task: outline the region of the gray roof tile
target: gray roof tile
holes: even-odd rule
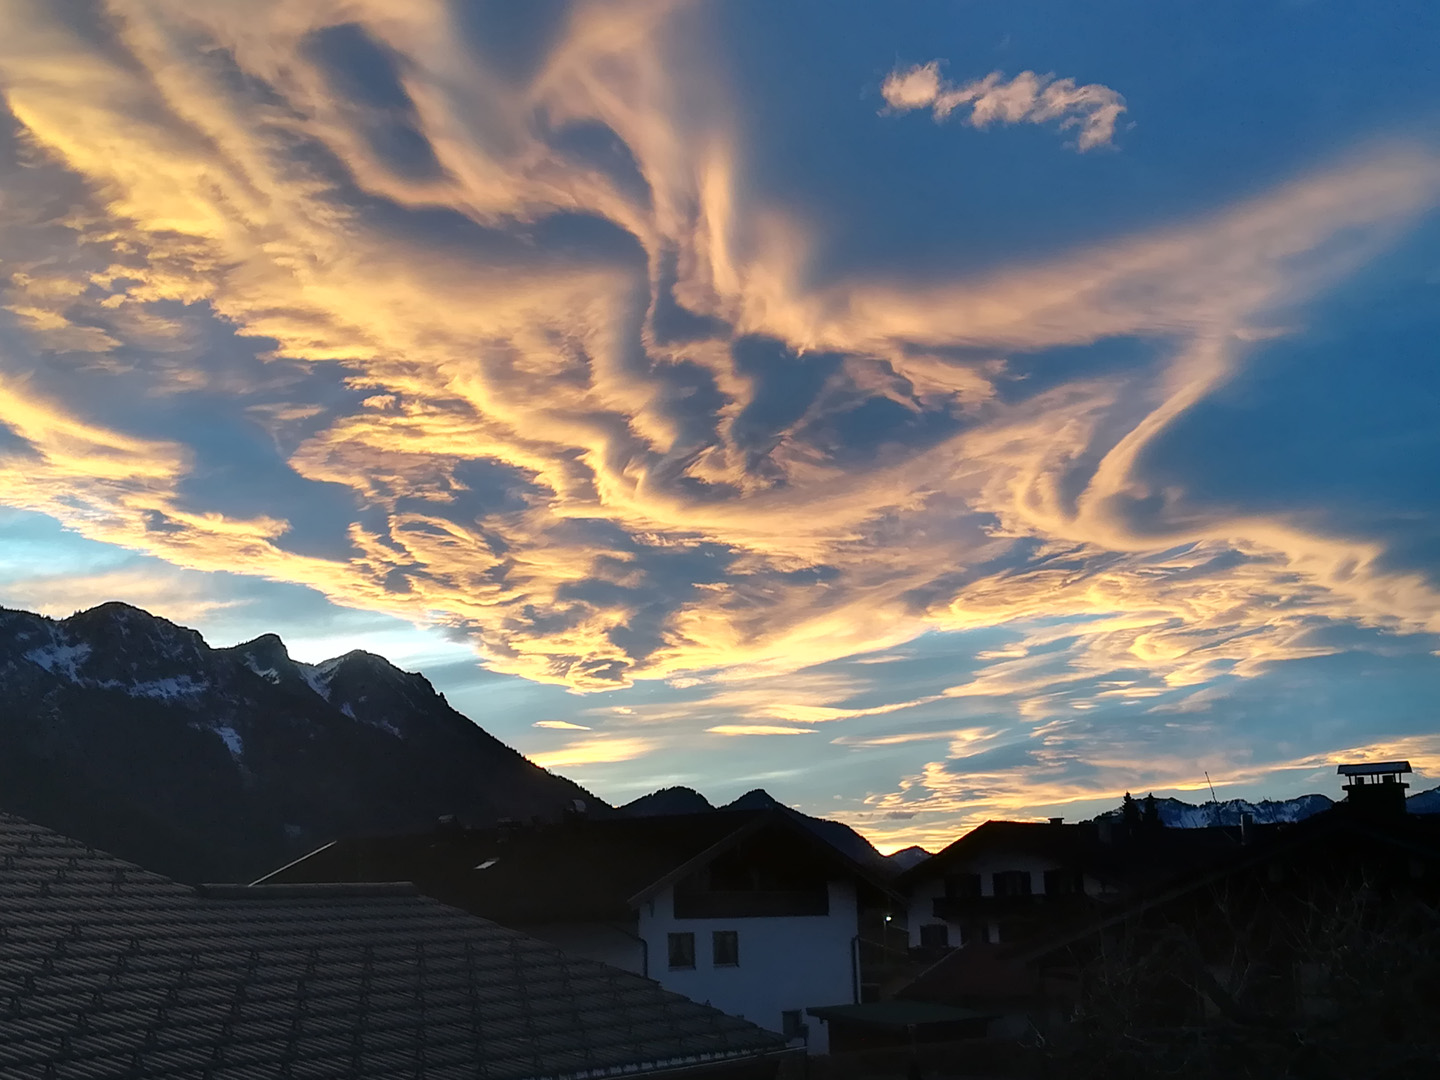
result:
[[[188,888],[11,816],[0,813],[0,1074],[8,1080],[118,1080],[123,1077],[207,1077],[211,1080],[402,1077],[515,1079],[615,1072],[637,1073],[690,1061],[750,1057],[782,1050],[780,1037],[674,994],[638,976],[565,955],[553,947],[401,889]]]

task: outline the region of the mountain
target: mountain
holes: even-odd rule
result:
[[[1440,785],[1433,788],[1413,794],[1407,798],[1407,807],[1410,813],[1421,814],[1440,814]]]
[[[641,797],[617,809],[617,813],[636,817],[676,813],[708,813],[743,810],[778,809],[791,816],[854,861],[882,875],[898,873],[900,868],[881,855],[871,843],[849,826],[837,821],[810,816],[785,805],[762,789],[752,789],[731,802],[716,808],[703,794],[686,787],[670,787]]]
[[[932,857],[932,853],[919,846],[912,846],[891,853],[886,857],[893,867],[893,873],[897,874],[911,868]]]
[[[1240,824],[1241,814],[1250,813],[1257,825],[1296,822],[1333,807],[1334,801],[1322,794],[1310,794],[1283,801],[1263,800],[1257,803],[1241,799],[1233,799],[1196,805],[1172,798],[1159,798],[1155,800],[1161,821],[1167,828],[1192,828],[1216,825],[1234,826]],[[1098,819],[1119,818],[1123,811],[1118,808],[1098,815]],[[1136,799],[1139,808],[1143,809],[1144,799]]]
[[[642,817],[709,812],[716,809],[703,794],[683,785],[661,789],[638,798],[617,808],[617,813],[630,817]]]
[[[578,798],[602,814],[609,807],[577,785],[537,767],[450,707],[423,676],[401,671],[381,657],[358,651],[315,665],[296,662],[273,633],[231,648],[211,648],[197,632],[121,603],[108,603],[61,620],[0,608],[0,807],[182,880],[249,880],[344,834],[429,827],[443,813],[481,824],[504,818],[557,818]]]

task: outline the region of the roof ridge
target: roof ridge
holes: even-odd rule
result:
[[[387,897],[412,897],[420,895],[417,887],[411,882],[336,882],[332,883],[284,883],[262,884],[205,883],[195,886],[196,895],[205,899],[258,901],[275,900]]]

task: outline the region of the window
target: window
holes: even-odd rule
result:
[[[738,931],[730,930],[713,931],[712,938],[712,947],[713,965],[717,967],[724,966],[739,966]]]
[[[996,897],[1018,897],[1031,895],[1031,874],[1027,871],[998,871],[993,874],[993,892]]]
[[[695,969],[695,937],[693,933],[685,932],[683,933],[669,933],[668,939],[669,969]]]
[[[1044,871],[1044,891],[1047,896],[1060,896],[1077,895],[1084,892],[1082,872],[1065,869]]]
[[[949,946],[949,933],[948,926],[943,923],[923,924],[920,928],[920,946],[928,948],[945,948]]]
[[[945,888],[945,894],[946,898],[966,899],[979,897],[981,893],[981,879],[979,873],[954,873],[946,876],[944,880]]]
[[[809,1030],[803,1021],[803,1014],[801,1010],[787,1010],[782,1012],[782,1034],[788,1039],[805,1038]]]

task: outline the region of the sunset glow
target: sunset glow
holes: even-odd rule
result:
[[[1417,43],[1440,33],[1434,14],[1368,24],[1312,4],[1176,19],[1175,34],[1227,58],[1202,77],[1156,46],[1144,58],[1040,4],[902,13],[890,6],[607,0],[521,4],[370,0],[0,0],[0,604],[59,614],[119,598],[196,628],[216,645],[274,630],[300,655],[364,646],[419,671],[494,735],[615,802],[679,782],[722,802],[758,785],[802,809],[852,822],[884,850],[943,842],[987,817],[1093,813],[1131,790],[1262,795],[1335,790],[1332,762],[1373,752],[1440,777],[1439,377],[1440,305],[1440,77]],[[1165,17],[1134,3],[1109,5],[1117,22]],[[1287,40],[1288,70],[1272,73],[1265,41]]]

